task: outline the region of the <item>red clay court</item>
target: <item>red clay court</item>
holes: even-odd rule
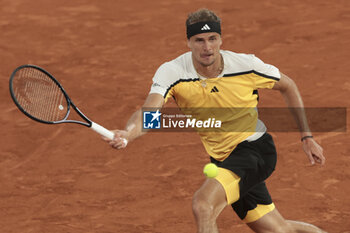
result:
[[[209,159],[196,133],[151,133],[136,140],[124,150],[118,151],[112,149],[90,130],[76,125],[46,125],[35,122],[24,116],[12,102],[8,89],[9,76],[16,67],[23,64],[36,64],[46,69],[60,81],[76,105],[91,119],[110,129],[123,128],[130,115],[142,105],[151,85],[153,75],[159,65],[176,57],[186,51],[185,20],[189,12],[205,7],[213,10],[223,19],[223,49],[254,54],[267,63],[273,64],[297,82],[307,107],[349,107],[350,87],[349,75],[350,21],[350,2],[346,0],[329,1],[321,0],[289,1],[285,0],[247,1],[218,0],[214,1],[185,0],[140,1],[110,0],[98,1],[78,0],[46,1],[2,0],[0,11],[0,106],[2,110],[0,116],[1,129],[0,156],[0,233],[161,233],[196,232],[191,207],[191,197],[204,180],[202,169]],[[302,149],[298,132],[275,133],[274,137],[279,155],[277,169],[267,183],[275,204],[285,218],[312,223],[332,233],[350,233],[350,152],[348,132],[326,132],[313,134],[323,147],[327,161],[324,167],[311,167]],[[223,233],[235,232],[246,233],[251,232],[228,207],[218,219],[219,230]],[[279,92],[260,91],[260,107],[281,107],[285,105]]]

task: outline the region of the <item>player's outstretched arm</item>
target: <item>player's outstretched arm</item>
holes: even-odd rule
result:
[[[115,133],[115,136],[113,140],[109,140],[105,138],[104,138],[112,147],[116,149],[120,149],[125,148],[128,143],[129,142],[146,133],[146,132],[142,130],[142,108],[141,108],[132,114],[132,115],[129,119],[125,128],[125,130],[113,130],[111,131]],[[155,109],[159,108],[159,109],[163,106],[164,102],[164,98],[162,95],[153,93],[149,94],[145,101],[145,102],[142,107],[147,108],[155,108]]]
[[[273,88],[275,90],[279,90],[284,98],[294,117],[297,123],[301,133],[302,142],[303,144],[303,148],[309,159],[311,164],[320,163],[322,166],[325,162],[325,158],[323,154],[323,150],[321,146],[312,138],[312,134],[309,128],[306,116],[302,99],[298,89],[294,81],[287,76],[281,73],[281,78],[279,82],[277,82]]]

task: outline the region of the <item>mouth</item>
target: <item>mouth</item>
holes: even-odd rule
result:
[[[209,58],[214,55],[211,53],[209,54],[202,54],[200,55],[202,59],[203,58]]]

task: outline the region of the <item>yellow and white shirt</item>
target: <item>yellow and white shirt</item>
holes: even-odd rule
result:
[[[149,93],[157,93],[163,95],[166,101],[171,97],[173,97],[180,109],[189,108],[221,108],[232,109],[232,114],[226,114],[223,124],[223,127],[231,129],[224,132],[199,132],[201,139],[208,154],[217,160],[222,161],[227,158],[234,148],[241,142],[245,140],[252,141],[257,139],[266,131],[266,127],[258,118],[258,114],[256,109],[258,101],[257,89],[262,88],[267,88],[271,89],[280,78],[280,73],[278,69],[272,65],[266,64],[253,55],[235,53],[230,51],[222,50],[220,52],[223,57],[224,63],[224,68],[221,74],[215,78],[206,79],[199,76],[194,67],[192,59],[192,53],[188,52],[169,62],[162,64],[158,69],[153,78],[153,84]],[[245,109],[245,111],[238,111],[234,109]]]

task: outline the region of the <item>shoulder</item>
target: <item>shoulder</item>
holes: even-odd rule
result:
[[[244,66],[248,66],[252,68],[254,68],[254,65],[258,63],[263,63],[260,59],[253,54],[240,53],[236,53],[231,51],[225,50],[221,50],[221,55],[222,53],[225,59],[226,57],[227,62],[235,63]]]
[[[175,84],[182,80],[189,80],[198,78],[197,74],[193,68],[192,59],[192,52],[188,52],[183,54],[172,60],[164,63],[158,68],[153,78],[153,84],[151,89],[151,93],[157,93],[165,95],[170,88]]]
[[[226,50],[222,50],[220,51],[224,59],[225,66],[226,72],[233,73],[237,73],[242,72],[249,71],[253,69],[252,62],[252,56],[251,54],[237,53],[230,51]]]
[[[238,53],[232,51],[226,50],[221,50],[220,52],[226,57],[229,59],[230,59],[238,61],[242,61],[249,62],[250,59],[251,61],[252,54]]]
[[[192,63],[191,52],[187,52],[170,61],[168,61],[162,64],[159,68],[159,69],[173,71],[171,72],[175,71],[179,72],[188,70]]]
[[[191,52],[187,52],[170,61],[163,63],[157,70],[154,76],[155,79],[163,79],[171,83],[179,79],[190,79],[194,77],[196,77],[196,73],[193,67],[192,58],[192,54]]]
[[[222,50],[221,52],[225,58],[229,61],[240,63],[244,63],[246,64],[251,62],[252,58],[254,55],[251,54],[239,53],[234,52],[226,50]]]
[[[241,72],[257,72],[257,73],[275,77],[278,79],[280,78],[279,70],[275,66],[265,63],[260,59],[253,54],[237,53],[231,51],[227,51],[225,50],[220,52],[223,54],[223,55],[228,67],[228,72],[234,73]]]

